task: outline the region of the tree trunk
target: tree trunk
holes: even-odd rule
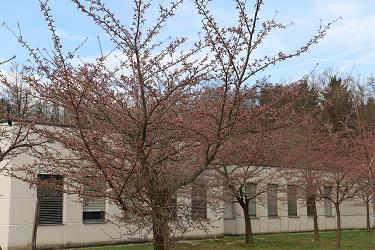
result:
[[[370,234],[371,227],[370,226],[370,209],[369,202],[371,201],[367,200],[366,201],[366,224],[367,234]]]
[[[314,198],[313,209],[312,213],[313,211],[313,215],[314,231],[314,241],[319,241],[319,233],[318,220],[318,216],[316,206],[316,201],[314,196]]]
[[[169,235],[169,231],[168,220],[165,215],[166,214],[160,214],[157,218],[153,219],[153,232],[154,250],[169,250],[170,246]]]
[[[245,221],[245,240],[246,244],[253,244],[253,238],[252,231],[251,220],[248,211],[248,206],[244,205],[246,206],[242,207],[243,209]]]
[[[37,196],[36,203],[35,213],[34,218],[32,234],[31,246],[31,250],[36,250],[37,231],[38,223],[39,211],[39,207],[40,201],[39,196]]]
[[[165,234],[159,229],[155,229],[155,227],[153,231],[154,243],[154,250],[166,250],[168,249],[168,245],[165,238]]]
[[[336,234],[336,250],[340,250],[341,244],[341,217],[340,208],[339,204],[335,204],[336,212],[336,219],[337,223]]]
[[[316,203],[316,189],[310,177],[305,181],[307,182],[306,191],[308,199],[307,200],[308,203],[307,206],[310,206],[312,210],[313,218],[314,231],[313,232],[313,240],[315,241],[319,241],[320,239],[318,221],[318,217]],[[308,174],[311,175],[311,174],[312,173]]]

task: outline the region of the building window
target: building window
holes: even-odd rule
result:
[[[195,220],[202,220],[207,219],[207,188],[206,186],[201,184],[202,183],[193,183],[192,186],[191,201],[192,215],[192,219]]]
[[[332,195],[332,187],[324,187],[324,206],[325,216],[332,216],[332,203],[330,199]],[[328,197],[330,198],[325,198]]]
[[[268,210],[268,216],[278,216],[278,209],[277,190],[277,185],[273,184],[268,184],[267,187],[267,192]]]
[[[85,196],[83,202],[83,222],[86,223],[103,223],[105,220],[105,198],[101,197],[93,197]],[[94,195],[99,190],[105,190],[105,185],[99,185],[99,187],[95,187],[87,186],[84,187],[85,192],[91,193]]]
[[[83,206],[83,222],[86,223],[93,223],[104,222],[105,218],[105,199],[103,198],[85,198],[85,200]]]
[[[250,200],[249,201],[249,205],[248,210],[249,216],[254,217],[256,217],[256,208],[257,184],[255,183],[246,183],[245,186],[245,191],[246,199]]]
[[[235,216],[234,212],[235,210],[235,199],[232,192],[228,186],[225,186],[224,190],[224,216],[223,214],[224,219],[233,219]]]
[[[306,198],[307,212],[307,216],[314,216],[315,204],[315,197],[313,196],[311,196]]]
[[[225,203],[224,201],[224,219],[233,219],[234,217],[234,203],[226,201]]]
[[[288,216],[297,216],[297,187],[294,185],[287,185],[287,189],[288,207]]]
[[[39,174],[38,177],[40,184],[37,188],[37,195],[39,199],[38,214],[38,225],[62,224],[63,206],[63,193],[59,190],[63,190],[63,177],[59,175]]]

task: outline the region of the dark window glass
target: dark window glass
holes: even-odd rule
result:
[[[247,199],[249,199],[249,206],[248,208],[249,216],[254,217],[256,217],[256,199],[257,193],[256,195],[257,189],[257,184],[255,183],[246,183],[245,188],[245,194]]]
[[[278,216],[278,209],[277,190],[277,185],[273,184],[268,184],[267,187],[267,192],[268,210],[268,216]]]
[[[315,204],[315,197],[313,196],[311,196],[306,199],[307,209],[307,216],[314,216]]]
[[[192,186],[191,201],[192,215],[192,219],[195,220],[202,220],[207,219],[207,187],[201,183],[193,183]]]
[[[297,216],[297,190],[296,186],[292,185],[288,185],[287,187],[288,209],[288,216]]]

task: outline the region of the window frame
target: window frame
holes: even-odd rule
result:
[[[306,213],[308,217],[313,217],[314,215],[314,209],[316,210],[315,204],[316,202],[316,197],[314,196],[310,196],[306,197]]]
[[[208,218],[208,193],[207,186],[200,182],[201,183],[193,182],[191,188],[191,217],[193,221],[198,221],[207,220]]]
[[[256,203],[257,195],[257,191],[258,183],[248,182],[246,183],[245,184],[245,193],[246,199],[248,199],[249,200],[248,213],[250,217],[257,217],[257,201]]]
[[[298,216],[297,191],[297,186],[295,185],[287,185],[287,192],[288,210],[288,217],[296,217]]]
[[[37,215],[37,226],[59,225],[63,225],[64,207],[64,192],[55,190],[47,187],[42,187],[38,185],[37,188],[37,210],[38,208]],[[38,174],[37,177],[40,182],[44,181],[48,181],[51,179],[56,179],[51,181],[56,183],[61,187],[57,187],[63,189],[64,185],[64,179],[62,175],[52,174]]]
[[[278,217],[279,213],[278,208],[278,197],[277,199],[278,193],[278,185],[276,184],[267,184],[267,203],[268,217]],[[276,207],[272,209],[273,208],[269,205],[273,205]],[[274,195],[270,192],[275,192],[275,195]],[[273,210],[277,211],[275,212],[277,213],[273,213]]]
[[[106,223],[106,207],[107,203],[105,197],[91,197],[85,196],[87,197],[83,197],[82,210],[82,223],[85,224],[101,224]],[[89,190],[94,188],[87,185],[84,185],[84,191],[91,191]],[[105,184],[98,187],[101,189],[104,189],[104,191],[106,187]],[[94,207],[90,209],[85,207],[89,206],[90,203],[90,206]],[[90,210],[92,211],[85,211],[85,209]],[[90,219],[90,215],[92,216]]]
[[[325,216],[329,217],[333,216],[333,205],[331,200],[325,197],[328,197],[326,196],[332,197],[332,195],[333,187],[327,186],[325,186],[323,191],[324,193],[324,212]]]
[[[223,219],[228,219],[226,220],[234,219],[235,217],[235,203],[231,201],[224,201],[224,206]],[[230,212],[225,212],[228,211]]]

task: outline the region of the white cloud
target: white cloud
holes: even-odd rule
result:
[[[327,36],[299,59],[288,64],[281,64],[274,68],[270,68],[268,72],[282,78],[296,78],[310,71],[319,63],[319,68],[330,67],[338,67],[349,72],[353,66],[364,74],[368,74],[371,66],[375,65],[375,32],[371,31],[375,28],[375,14],[373,10],[375,1],[371,0],[319,0],[303,1],[285,0],[285,2],[271,2],[264,11],[262,19],[273,15],[275,9],[282,9],[276,20],[286,21],[291,20],[297,25],[290,27],[287,31],[281,30],[271,34],[253,55],[254,58],[259,58],[266,54],[270,55],[280,51],[289,52],[298,47],[314,33],[319,23],[319,18],[325,23],[331,21],[341,16],[343,19],[336,22],[328,32]],[[170,29],[162,32],[162,36],[177,35],[182,34],[194,40],[196,32],[202,24],[191,1],[185,1],[178,11],[178,15],[167,25]],[[219,4],[220,1],[212,1],[212,11],[220,24],[227,25],[235,23],[237,17],[233,6],[223,2]],[[65,30],[59,30],[58,33],[62,39],[83,41],[86,37],[71,33]],[[107,60],[107,64],[111,67],[117,64],[124,56],[116,50]],[[93,62],[96,57],[82,57],[82,61]],[[74,59],[77,64],[80,60]],[[93,55],[98,51],[92,51]],[[251,7],[248,12],[251,13]]]
[[[342,17],[349,17],[355,15],[363,10],[363,4],[359,3],[362,1],[342,0],[334,0],[329,1],[319,0],[321,1],[316,1],[316,10],[317,12],[325,15],[326,16],[332,16],[333,18]]]
[[[81,42],[85,40],[86,39],[92,39],[85,36],[80,35],[71,33],[70,31],[59,29],[57,29],[56,32],[57,35],[62,39],[68,40],[81,41]]]
[[[329,31],[327,36],[324,42],[325,45],[329,45],[332,47],[340,46],[340,47],[344,46],[348,48],[360,48],[363,46],[370,46],[375,44],[375,33],[372,31],[375,26],[375,15],[372,16],[356,17],[347,18],[340,21]]]
[[[358,0],[357,1],[347,0],[335,0],[333,1],[317,1],[315,6],[316,10],[316,15],[323,17],[328,20],[334,20],[335,18],[342,17],[343,19],[336,22],[328,32],[327,36],[321,44],[322,45],[329,48],[349,49],[353,52],[358,49],[360,50],[364,47],[374,46],[375,42],[375,33],[372,31],[375,26],[375,12],[368,12],[368,7],[371,7],[371,2]]]

